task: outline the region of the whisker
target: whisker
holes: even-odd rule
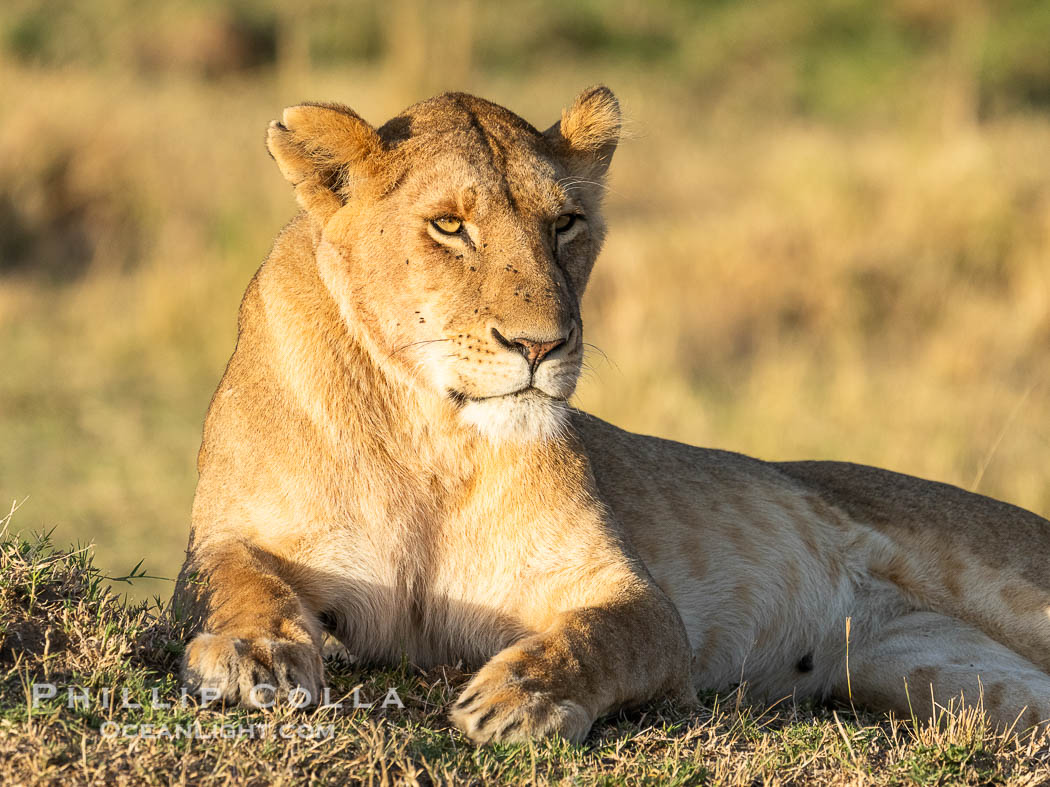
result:
[[[395,355],[411,347],[426,344],[451,341],[447,338],[443,338],[441,339],[436,339],[422,340],[408,343],[397,348],[388,355],[385,360],[390,360]]]
[[[603,182],[578,178],[574,179],[568,177],[558,181],[558,185],[568,192],[578,189],[584,185],[600,189],[608,193],[614,194],[618,196],[623,196],[623,193],[618,190],[612,188],[607,184]]]
[[[599,353],[602,357],[604,361],[612,363],[611,362],[606,352],[596,345],[588,342],[582,342],[585,349],[585,355],[588,350]]]
[[[560,186],[566,186],[570,187],[584,184],[591,185],[601,188],[608,189],[608,187],[604,182],[585,179],[571,176],[566,177],[561,179],[556,183]]]
[[[583,344],[585,351],[585,357],[588,352],[595,352],[599,354],[605,362],[612,366],[616,371],[618,373],[622,374],[622,371],[616,362],[609,357],[606,352],[596,345],[585,342]]]

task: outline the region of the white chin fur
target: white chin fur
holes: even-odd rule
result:
[[[460,414],[462,419],[491,441],[512,441],[516,442],[543,441],[556,436],[563,431],[567,423],[568,407],[563,403],[535,395],[497,397],[478,401],[469,401],[463,405]]]

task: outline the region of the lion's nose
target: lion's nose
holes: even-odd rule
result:
[[[554,350],[566,343],[565,337],[550,341],[540,341],[524,337],[516,337],[509,339],[502,335],[496,328],[492,328],[492,334],[496,341],[508,348],[520,352],[527,360],[533,371],[543,359]]]

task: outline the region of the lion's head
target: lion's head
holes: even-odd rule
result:
[[[445,94],[409,108],[377,130],[344,106],[307,104],[289,108],[269,129],[267,146],[319,231],[318,262],[322,277],[347,322],[377,360],[424,394],[443,397],[459,410],[461,420],[493,438],[539,439],[559,431],[580,371],[583,353],[580,300],[605,233],[600,211],[602,181],[619,137],[620,111],[610,90],[600,87],[583,92],[553,127],[542,133],[505,108],[466,94]]]

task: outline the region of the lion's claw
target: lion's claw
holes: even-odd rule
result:
[[[513,665],[505,662],[490,662],[472,680],[450,712],[450,719],[475,743],[504,742],[519,742],[557,735],[574,742],[580,742],[585,738],[594,721],[593,714],[572,698],[556,698],[553,692],[532,680],[524,680],[517,675]]]
[[[221,700],[227,703],[259,707],[269,706],[276,699],[287,700],[297,705],[317,704],[323,684],[323,667],[319,650],[310,644],[268,639],[242,639],[216,634],[203,633],[194,638],[187,649],[183,670],[183,679],[191,691],[200,691],[202,701]]]

